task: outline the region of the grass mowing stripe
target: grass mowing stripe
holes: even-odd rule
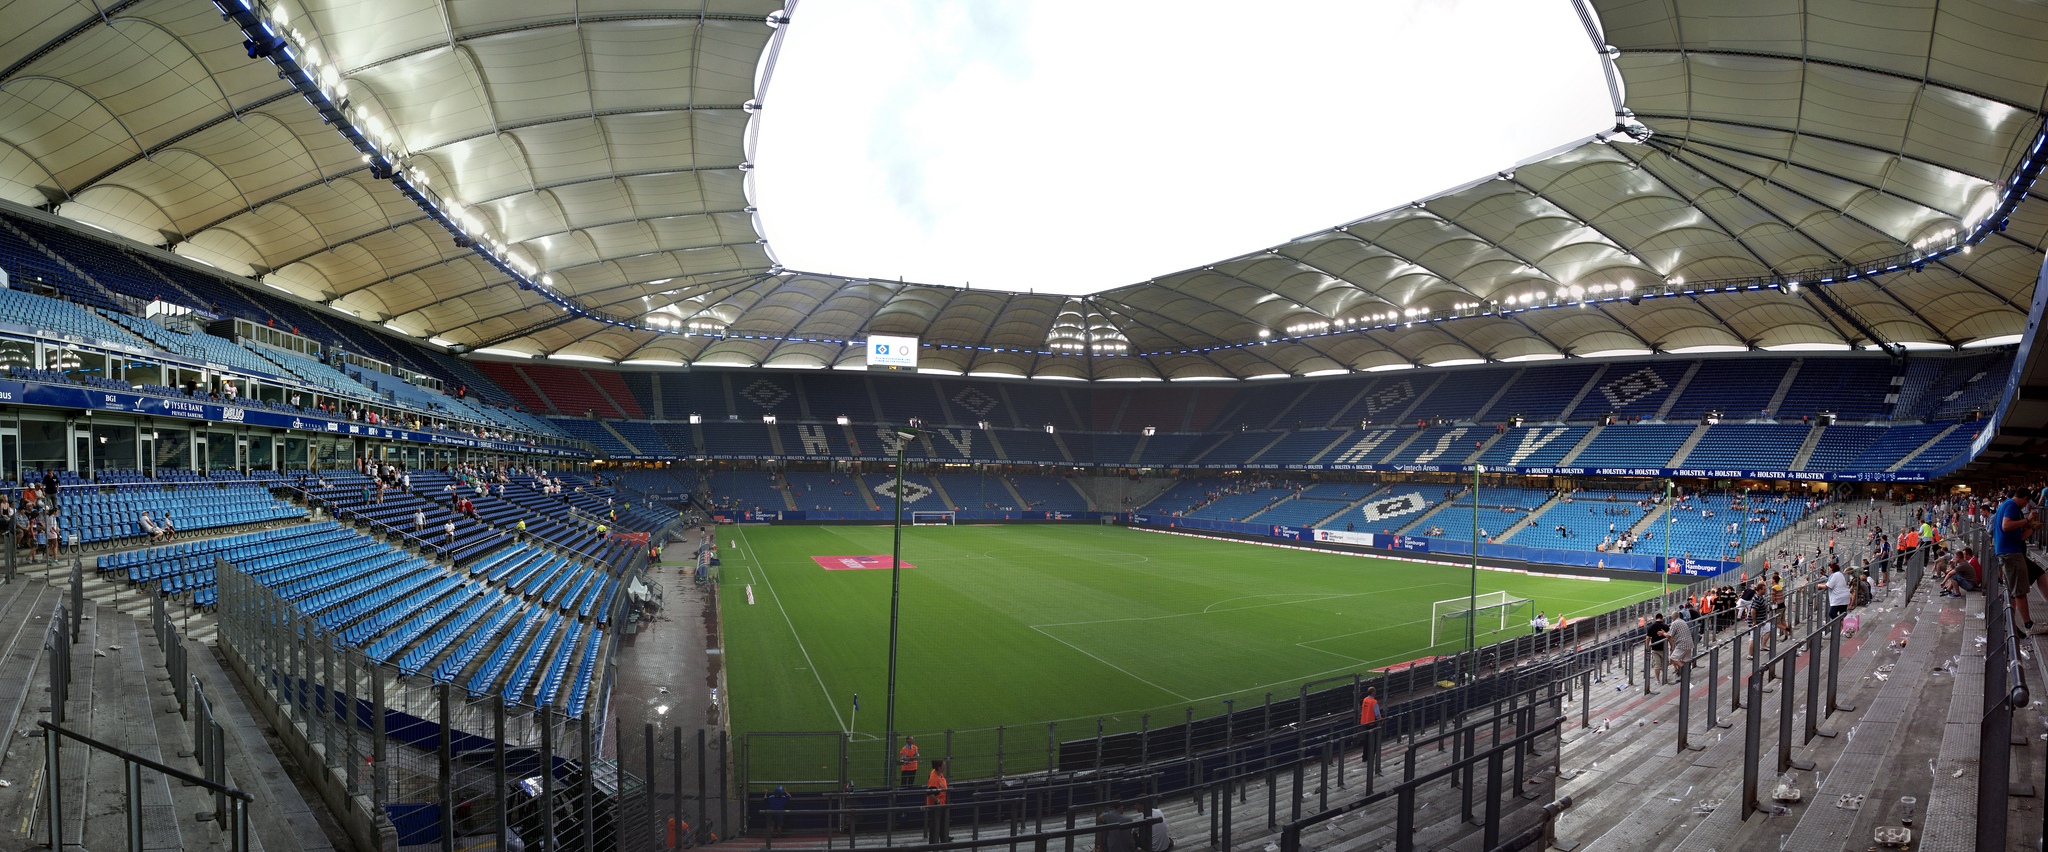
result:
[[[770,595],[774,599],[807,666],[812,672],[828,707],[830,707],[842,731],[851,731],[846,719],[838,713],[837,702],[831,700],[831,695],[819,670],[813,662],[792,619],[776,593],[765,565],[755,554],[755,550],[743,527],[739,531],[747,558],[754,563],[756,569],[749,572],[759,576]]]
[[[1188,701],[1193,700],[1172,690],[1154,683],[1070,642],[1059,638],[1034,625],[1032,629],[1049,638],[1066,646],[1138,681],[1173,696],[1180,701]]]

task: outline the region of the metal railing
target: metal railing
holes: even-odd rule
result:
[[[1459,821],[1481,826],[1484,850],[1503,848],[1501,833],[1507,798],[1524,796],[1525,762],[1546,737],[1554,743],[1566,719],[1557,703],[1509,711],[1516,729],[1512,736],[1496,735],[1490,748],[1472,744],[1460,755],[1433,770],[1417,773],[1412,763],[1414,751],[1409,752],[1411,763],[1402,781],[1387,788],[1369,792],[1355,800],[1305,816],[1298,815],[1280,828],[1280,852],[1302,852],[1304,831],[1320,824],[1390,802],[1394,803],[1394,848],[1399,852],[1413,852],[1417,845],[1418,819],[1427,790],[1439,783],[1460,789],[1461,801],[1457,813]],[[1470,743],[1477,731],[1476,726],[1471,733],[1455,735],[1455,741]],[[1551,767],[1555,771],[1558,749],[1553,746],[1549,752]],[[1538,710],[1547,711],[1536,725],[1528,724]],[[1226,828],[1220,848],[1231,848]],[[1507,761],[1514,760],[1513,776],[1508,775]]]
[[[222,649],[258,704],[277,720],[281,735],[304,745],[291,749],[316,784],[341,792],[350,804],[343,821],[396,831],[402,845],[443,844],[443,848],[490,837],[506,848],[514,838],[546,848],[656,849],[664,817],[683,823],[681,806],[662,814],[652,780],[628,773],[617,763],[629,732],[608,720],[614,634],[605,630],[582,717],[568,718],[564,711],[574,672],[564,674],[554,704],[536,707],[524,694],[510,699],[495,689],[478,694],[372,658],[226,560],[216,560]],[[694,758],[698,776],[723,784],[725,756],[718,745],[706,750],[702,731]],[[618,623],[627,597],[620,595],[610,601],[612,621]],[[712,812],[723,822],[724,794]],[[682,801],[681,781],[666,793]],[[706,822],[705,799],[700,798],[699,824]]]
[[[1034,773],[954,783],[952,812],[967,817],[996,816],[1007,835],[1019,821],[1039,830],[1070,815],[1119,801],[1186,796],[1209,820],[1210,841],[1227,848],[1242,816],[1227,802],[1248,803],[1254,790],[1264,788],[1263,807],[1254,803],[1251,814],[1268,832],[1302,816],[1304,807],[1326,808],[1357,782],[1351,760],[1365,760],[1364,792],[1374,793],[1383,753],[1394,747],[1407,777],[1418,772],[1424,754],[1447,752],[1451,761],[1465,760],[1478,752],[1480,743],[1535,729],[1546,715],[1556,715],[1576,682],[1589,692],[1593,677],[1621,677],[1632,635],[1563,654],[1556,658],[1393,706],[1376,726],[1359,726],[1353,712],[1282,725],[1277,732],[1248,735],[1133,765]],[[796,796],[782,820],[809,830],[845,832],[837,816],[888,813],[915,821],[923,793],[923,788],[840,789]],[[741,831],[758,830],[770,816],[759,795],[749,796]],[[898,837],[869,835],[862,846],[902,848]],[[1513,777],[1518,781],[1531,777],[1524,754],[1515,756]],[[1471,795],[1462,795],[1466,810],[1474,808]]]
[[[2012,762],[2014,712],[2030,705],[2030,693],[2020,648],[2024,628],[2015,620],[2013,595],[2026,596],[2029,589],[2008,590],[1994,550],[1990,526],[1964,522],[1950,525],[1951,534],[1964,540],[1975,553],[1992,554],[1993,561],[1985,565],[1986,625],[1985,664],[1976,789],[1976,849],[1980,852],[2001,852],[2006,849],[2010,829],[2008,797],[2015,792],[2010,777]],[[2043,835],[2048,837],[2048,816],[2044,816]]]
[[[125,784],[125,817],[127,848],[131,852],[143,852],[143,769],[149,769],[169,778],[208,789],[223,806],[215,815],[226,833],[231,852],[245,852],[250,849],[249,806],[254,800],[250,794],[207,778],[193,775],[107,744],[48,721],[39,721],[38,725],[44,733],[47,768],[46,797],[48,841],[51,849],[65,848],[61,748],[61,739],[68,739],[122,761]]]
[[[66,739],[122,760],[125,783],[125,823],[128,850],[139,852],[143,849],[143,770],[150,770],[210,792],[214,810],[197,815],[200,821],[214,821],[226,833],[231,851],[250,850],[248,812],[253,796],[230,785],[226,765],[225,735],[199,682],[189,672],[185,647],[159,596],[151,605],[151,631],[165,652],[171,690],[166,693],[175,696],[182,717],[191,720],[194,749],[178,756],[195,758],[203,774],[195,775],[110,745],[65,727],[72,675],[72,651],[82,617],[76,604],[59,604],[45,634],[46,667],[49,673],[50,720],[38,722],[45,739],[45,802],[49,849],[63,849],[65,844],[65,809],[61,741]]]
[[[1640,643],[1640,626],[1651,613],[1673,611],[1697,586],[1673,586],[1670,594],[1571,622],[1564,628],[1521,635],[1466,653],[1428,658],[1400,671],[1356,673],[1302,683],[1287,691],[1223,701],[1200,708],[1189,706],[1126,716],[1121,731],[1106,718],[1060,720],[968,730],[912,730],[928,757],[942,757],[954,771],[954,784],[979,779],[994,781],[1042,773],[1131,771],[1276,733],[1284,738],[1320,720],[1355,718],[1366,688],[1373,687],[1390,715],[1398,705],[1425,700],[1435,713],[1468,693],[1437,688],[1440,682],[1466,683],[1501,676],[1525,679],[1541,663],[1583,653],[1597,653],[1600,665],[1622,665],[1633,684],[1635,660],[1626,659]],[[885,769],[899,744],[857,739],[842,731],[751,733],[740,738],[736,783],[751,798],[780,785],[819,793],[889,786]],[[1458,705],[1446,711],[1454,714],[1468,709]]]

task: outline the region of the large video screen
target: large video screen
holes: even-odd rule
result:
[[[867,342],[867,365],[872,370],[916,370],[917,363],[918,338],[871,335]]]

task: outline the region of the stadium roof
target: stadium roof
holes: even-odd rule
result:
[[[412,335],[496,350],[625,361],[813,368],[860,364],[867,333],[921,335],[924,367],[985,374],[1108,380],[1236,379],[1630,352],[1948,346],[2010,340],[2023,331],[2048,213],[2030,186],[2048,91],[2048,5],[1997,2],[1592,2],[1626,97],[1613,132],[1496,175],[1268,249],[1080,298],[837,278],[777,268],[749,209],[745,172],[750,113],[779,25],[802,26],[793,3],[630,4],[512,0],[281,0],[255,8],[150,0],[102,4],[18,0],[0,48],[0,196],[181,253]],[[674,333],[632,327],[666,304]]]

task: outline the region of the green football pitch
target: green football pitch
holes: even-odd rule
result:
[[[1429,647],[1432,602],[1466,595],[1472,574],[1464,567],[1312,552],[1091,525],[905,526],[896,730],[916,733],[930,755],[945,730],[964,740],[986,741],[995,725],[1043,746],[1048,721],[1060,721],[1061,739],[1094,734],[1098,717],[1111,732],[1137,729],[1148,712],[1156,726],[1221,712],[1224,699],[1257,700],[1294,694],[1299,684],[1463,649],[1463,622],[1444,626],[1445,645]],[[887,673],[891,530],[885,526],[724,527],[718,530],[731,724],[735,732],[849,732],[854,741],[874,742],[882,732]],[[1552,618],[1592,615],[1656,595],[1657,584],[1543,577],[1482,570],[1478,588],[1531,599]],[[880,556],[877,570],[827,570],[816,557]],[[1527,631],[1525,616],[1502,630],[1480,618],[1481,645]]]

